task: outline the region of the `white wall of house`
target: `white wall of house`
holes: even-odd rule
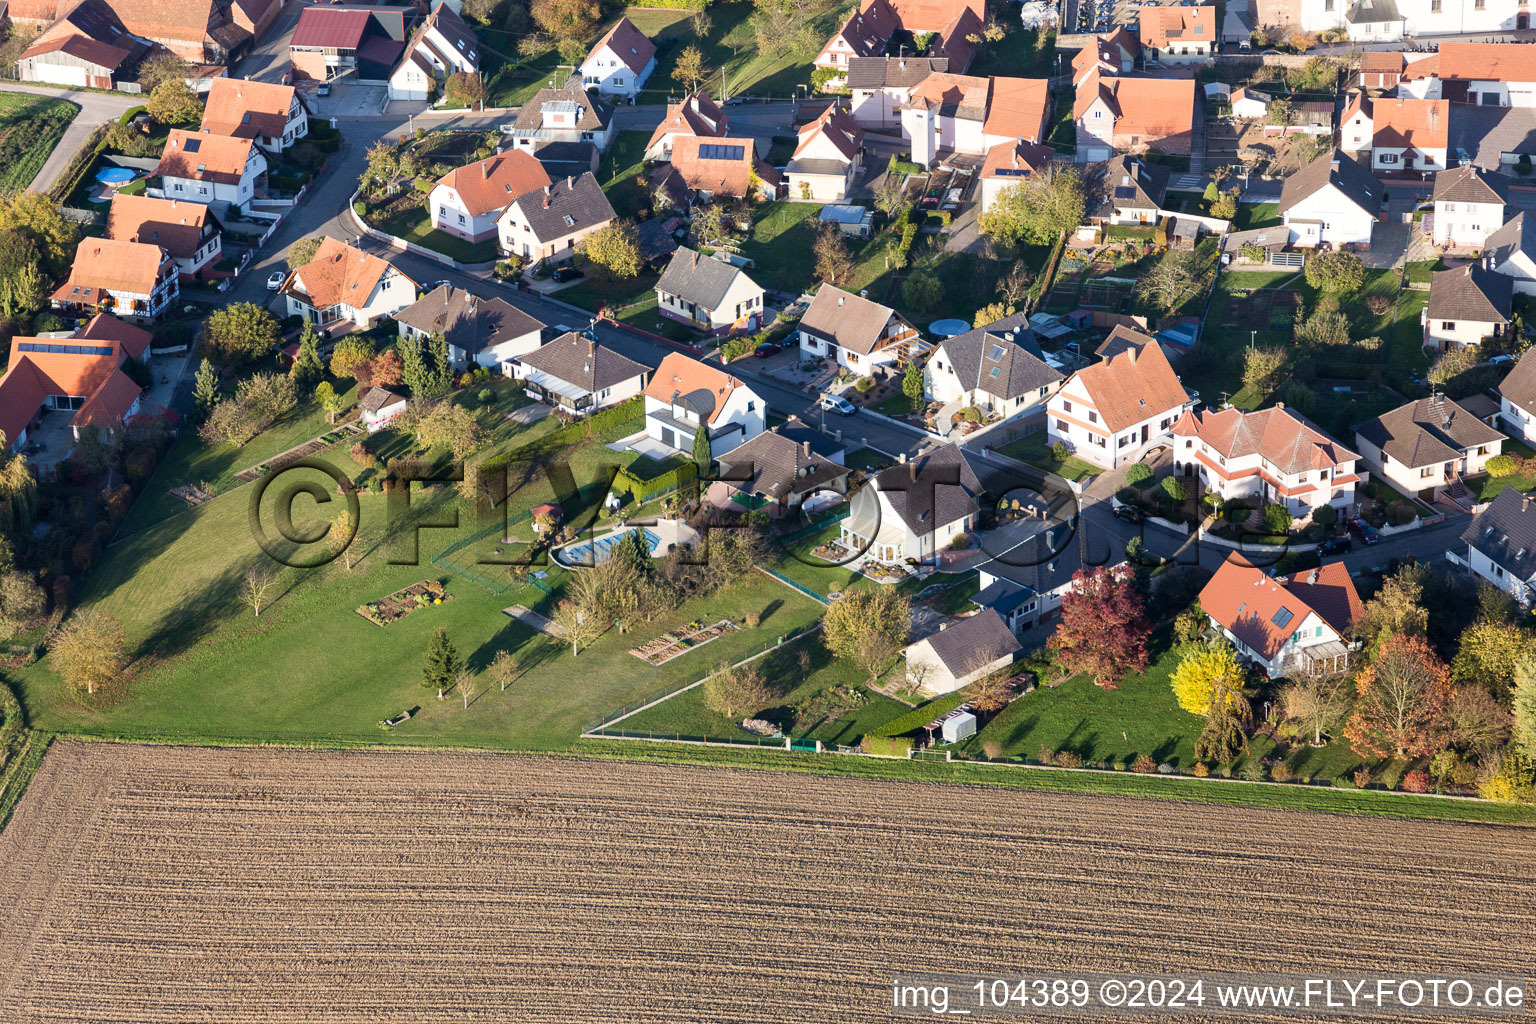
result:
[[[444,185],[437,185],[432,191],[429,198],[433,227],[470,241],[482,241],[497,235],[497,221],[505,207],[499,208],[477,215],[470,214],[465,207],[458,192]],[[517,197],[507,194],[508,204]]]
[[[932,693],[941,694],[954,692],[992,672],[1004,668],[1012,663],[1012,654],[1005,655],[988,664],[957,676],[937,657],[928,641],[924,638],[906,649],[906,674],[910,685],[919,686]]]
[[[1316,246],[1320,240],[1336,245],[1369,243],[1377,212],[1363,209],[1350,200],[1336,187],[1329,184],[1298,202],[1285,213],[1284,222],[1291,229],[1293,245]]]
[[[963,386],[945,349],[941,345],[930,357],[924,369],[925,398],[933,402],[948,403],[957,400],[1006,418],[1027,414],[1043,409],[1053,388],[1045,386],[1013,398],[1002,399],[982,389]]]
[[[655,69],[656,63],[654,55],[637,75],[609,46],[605,46],[590,54],[580,67],[584,86],[601,94],[634,98]]]
[[[245,209],[254,196],[254,186],[259,176],[267,170],[267,162],[259,149],[254,144],[239,182],[225,183],[161,175],[161,190],[164,198],[190,201],[206,204],[221,202]]]
[[[838,365],[861,375],[870,376],[875,369],[893,365],[899,360],[896,349],[876,349],[868,354],[857,353],[830,342],[823,342],[820,338],[801,330],[799,334],[801,351],[811,356],[835,358]]]
[[[1219,494],[1223,500],[1260,496],[1264,501],[1282,504],[1298,518],[1306,518],[1312,508],[1328,505],[1340,510],[1353,510],[1356,498],[1356,469],[1353,460],[1331,468],[1313,468],[1300,473],[1284,473],[1257,453],[1225,460],[1200,438],[1176,437],[1174,443],[1174,469],[1178,476],[1197,476],[1205,489]]]
[[[1536,294],[1536,261],[1522,251],[1516,250],[1508,259],[1493,268],[1498,272],[1514,279],[1513,287],[1516,294]]]
[[[1145,445],[1155,438],[1170,437],[1170,428],[1185,406],[1157,411],[1127,428],[1111,432],[1104,423],[1081,381],[1075,375],[1049,398],[1047,417],[1048,440],[1052,443],[1062,440],[1077,457],[1103,468],[1116,468],[1134,461]]]
[[[1459,247],[1481,248],[1487,237],[1503,225],[1505,206],[1501,203],[1475,203],[1448,201],[1435,201],[1432,238],[1435,245],[1453,244]]]
[[[1235,634],[1213,618],[1209,619],[1245,658],[1252,660],[1262,667],[1266,675],[1273,678],[1286,674],[1289,663],[1300,654],[1322,644],[1342,642],[1340,635],[1319,616],[1309,610],[1302,622],[1273,657],[1267,658],[1247,646]]]
[[[390,76],[388,87],[388,96],[390,100],[424,102],[429,99],[436,80],[434,76],[430,76],[408,55]]]
[[[1108,160],[1115,150],[1115,130],[1116,118],[1112,109],[1100,97],[1076,121],[1078,143],[1077,162],[1092,162]]]
[[[761,397],[744,385],[738,385],[725,398],[723,405],[711,424],[711,454],[717,458],[766,430],[766,406]],[[692,409],[646,396],[646,436],[668,445],[685,454],[691,453],[694,433],[697,429],[698,417]],[[670,421],[658,418],[656,412],[670,417]],[[726,430],[732,424],[739,425],[739,430]]]
[[[1406,147],[1373,148],[1372,168],[1379,171],[1391,172],[1412,171],[1437,171],[1446,169],[1447,150],[1443,148],[1430,148],[1412,147],[1411,152],[1405,152]]]
[[[1362,111],[1357,111],[1341,123],[1340,133],[1341,146],[1346,152],[1355,153],[1363,152],[1372,148],[1374,133],[1373,119]]]
[[[1529,580],[1523,580],[1494,561],[1474,546],[1469,548],[1468,557],[1468,567],[1475,576],[1508,593],[1524,606],[1529,606],[1532,600],[1531,584],[1536,582],[1536,578]]]
[[[680,297],[657,289],[658,307],[664,314],[691,322],[712,330],[728,328],[737,321],[754,313],[761,319],[764,311],[764,290],[745,274],[738,274],[717,307],[711,310],[687,302]]]
[[[1459,459],[1412,467],[1390,457],[1370,441],[1357,432],[1356,441],[1364,461],[1371,470],[1387,478],[1399,489],[1410,494],[1429,492],[1448,484],[1453,476],[1465,477],[1485,473],[1488,460],[1499,454],[1502,447],[1502,440],[1464,450]]]
[[[1165,66],[1176,66],[1206,64],[1214,60],[1210,39],[1198,40],[1190,39],[1171,42],[1164,48],[1151,48],[1148,54],[1150,58]]]
[[[1536,415],[1526,411],[1506,397],[1501,397],[1501,429],[1508,434],[1529,444],[1536,443]]]
[[[392,267],[375,287],[365,304],[358,306],[342,303],[326,309],[318,309],[309,303],[307,296],[290,291],[285,294],[288,315],[302,316],[318,324],[327,323],[334,319],[347,319],[363,327],[370,327],[380,318],[391,314],[416,302],[416,288],[411,280]]]
[[[1501,332],[1504,325],[1500,323],[1465,320],[1454,321],[1428,317],[1427,307],[1423,314],[1425,346],[1434,345],[1440,352],[1459,347],[1475,346],[1481,344],[1483,339]]]
[[[898,126],[901,121],[900,109],[909,97],[909,90],[900,88],[884,88],[876,90],[853,89],[850,112],[856,122],[863,128],[886,129]]]
[[[184,277],[193,277],[201,270],[215,262],[220,258],[222,251],[222,234],[215,230],[211,236],[202,242],[194,254],[189,258],[173,257],[179,273]]]

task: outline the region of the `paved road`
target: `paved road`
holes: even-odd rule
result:
[[[33,191],[45,191],[53,185],[71,158],[98,126],[119,119],[123,113],[142,102],[140,97],[6,81],[0,83],[0,90],[48,95],[70,100],[81,106],[81,111],[72,122],[30,185]]]

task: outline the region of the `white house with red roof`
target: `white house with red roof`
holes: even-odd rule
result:
[[[1048,402],[1047,421],[1048,441],[1065,443],[1076,456],[1102,468],[1118,468],[1137,460],[1151,442],[1171,438],[1171,429],[1193,402],[1159,345],[1128,348],[1110,358],[1074,372]]]
[[[1116,152],[1140,153],[1152,148],[1171,154],[1189,154],[1194,134],[1196,84],[1193,78],[1120,75],[1095,62],[1075,77],[1074,119],[1078,141],[1076,157],[1078,162],[1107,161]]]
[[[1359,618],[1363,606],[1345,564],[1338,561],[1288,577],[1274,577],[1234,556],[1223,563],[1199,595],[1200,608],[1243,657],[1270,678],[1291,675],[1321,676],[1347,671],[1352,653],[1349,637],[1350,625]]]
[[[796,149],[785,169],[789,199],[824,202],[838,202],[845,198],[852,189],[862,166],[863,130],[846,110],[834,103],[820,117],[798,129]]]
[[[584,87],[604,95],[624,97],[633,101],[655,69],[657,48],[627,17],[622,17],[593,47],[578,69]]]
[[[647,144],[644,158],[654,161],[670,160],[674,140],[679,137],[724,138],[727,134],[728,117],[706,92],[700,90],[685,97],[681,102],[669,105],[662,121],[653,132]]]
[[[179,271],[175,262],[162,246],[147,243],[88,237],[79,241],[69,277],[50,297],[54,308],[69,314],[100,311],[147,320],[157,318],[179,295]]]
[[[1432,100],[1443,99],[1480,106],[1536,107],[1536,57],[1526,43],[1498,43],[1445,41],[1433,56],[1408,62],[1397,87],[1400,95]]]
[[[1360,457],[1280,404],[1273,408],[1248,413],[1238,409],[1187,411],[1172,426],[1175,474],[1199,479],[1203,489],[1226,500],[1256,497],[1267,503],[1283,504],[1295,517],[1306,519],[1314,508],[1328,505],[1342,512],[1354,510],[1357,485],[1363,480],[1356,467]]]
[[[824,46],[813,62],[816,68],[840,72],[825,84],[826,89],[841,88],[846,82],[850,61],[859,58],[879,57],[892,51],[895,57],[942,57],[948,60],[948,70],[963,74],[975,57],[978,47],[969,39],[984,32],[986,13],[984,0],[865,0]],[[929,33],[933,34],[926,53],[917,54],[916,36]]]
[[[677,453],[691,455],[695,436],[700,429],[707,430],[712,456],[721,456],[766,430],[766,402],[740,379],[722,370],[676,352],[667,355],[658,366],[644,392],[647,438]]]
[[[1008,142],[1041,142],[1047,135],[1052,101],[1048,80],[1001,77],[979,77],[945,73],[930,75],[911,90],[910,97],[900,113],[903,138],[910,140],[912,161],[926,167],[948,153],[983,157],[992,146]]]
[[[438,180],[429,196],[433,227],[472,242],[477,242],[496,237],[498,232],[497,223],[503,212],[520,197],[553,184],[544,166],[527,150],[511,149],[451,171]]]
[[[199,131],[208,134],[250,139],[266,150],[280,152],[308,135],[308,113],[294,86],[225,77],[212,78]]]
[[[1024,183],[1028,179],[1048,172],[1056,153],[1050,146],[1018,140],[996,144],[988,150],[979,178],[982,214],[988,212],[1004,190]]]
[[[1213,61],[1216,41],[1216,7],[1210,6],[1145,5],[1140,9],[1138,30],[1140,46],[1147,62],[1172,65],[1205,64]]]
[[[416,283],[388,262],[327,236],[309,263],[292,271],[282,287],[288,315],[301,316],[322,327],[349,322],[361,328],[371,327],[378,319],[412,305],[416,300]]]
[[[268,162],[253,138],[240,138],[173,129],[169,134],[154,174],[160,178],[160,188],[148,190],[148,194],[170,199],[187,200],[221,207],[225,205],[245,210],[255,197],[257,185],[268,168]]]
[[[97,314],[80,331],[12,339],[10,367],[0,381],[0,430],[4,433],[6,448],[19,451],[35,421],[46,411],[75,412],[69,423],[77,440],[81,428],[90,426],[109,431],[139,414],[141,389],[122,368],[130,360],[146,360],[151,339],[150,333],[105,314]]]

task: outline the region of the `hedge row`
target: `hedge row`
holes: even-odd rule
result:
[[[533,455],[544,453],[579,442],[591,435],[612,435],[621,437],[644,429],[644,400],[641,395],[602,410],[588,417],[553,431],[522,447],[490,458],[482,465],[488,468],[497,468],[523,462]]]
[[[95,129],[71,158],[48,194],[55,200],[61,203],[68,199],[105,146],[106,125],[100,125]]]
[[[863,737],[860,743],[861,750],[867,754],[900,757],[906,757],[912,748],[912,744],[909,739],[896,737],[874,735],[870,734]]]
[[[954,709],[967,700],[966,696],[960,690],[952,693],[942,695],[917,707],[880,727],[871,731],[867,736],[884,737],[894,737],[915,731],[940,716]]]
[[[692,461],[682,463],[649,479],[643,479],[634,474],[627,467],[619,470],[611,489],[616,493],[630,493],[637,503],[643,502],[655,495],[675,489],[697,476],[697,467]]]

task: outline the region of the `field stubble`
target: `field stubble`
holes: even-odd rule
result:
[[[919,972],[1140,971],[1496,972],[1524,975],[1536,922],[1528,829],[1261,811],[1155,801],[799,776],[524,755],[200,749],[57,742],[0,840],[0,1015],[7,1022],[109,1020],[130,1022],[575,1021],[886,1021],[890,979]]]

